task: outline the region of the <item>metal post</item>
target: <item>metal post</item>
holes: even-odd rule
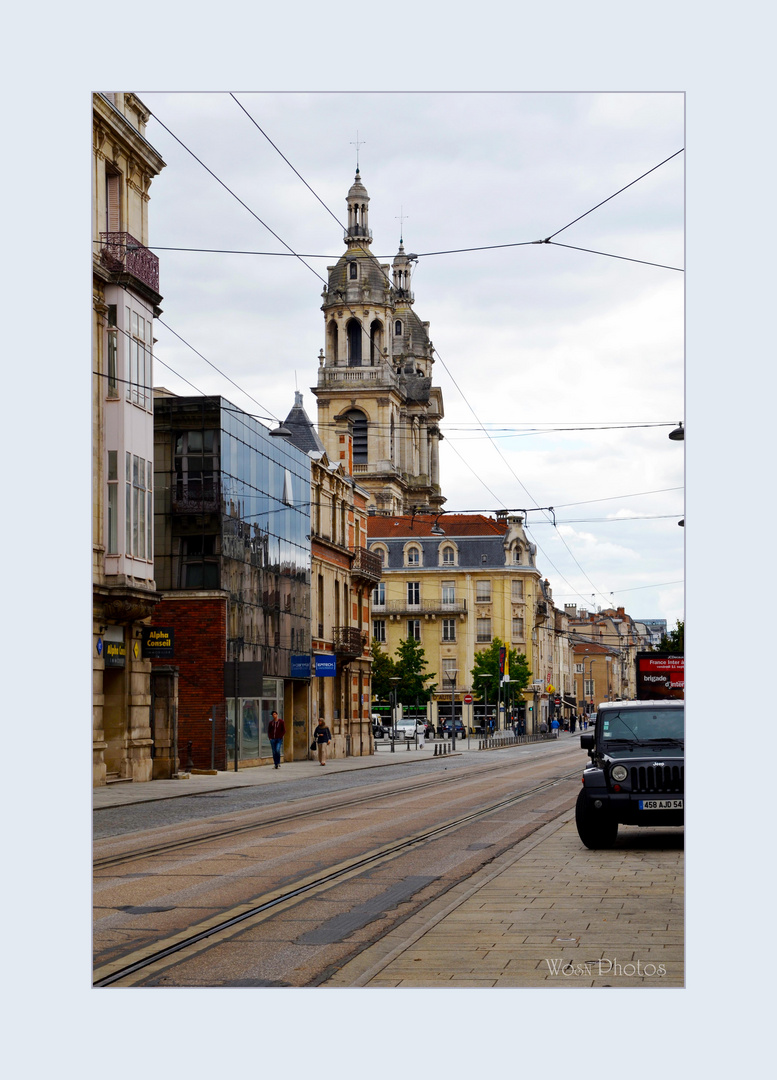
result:
[[[451,683],[451,724],[452,750],[455,751],[455,740],[456,736],[455,729],[455,688],[457,669],[453,669],[447,673]]]

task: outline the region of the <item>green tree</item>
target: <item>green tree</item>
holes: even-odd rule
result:
[[[500,677],[499,666],[499,651],[506,644],[496,636],[487,649],[475,653],[474,667],[471,672],[477,698],[482,700],[486,689],[489,702],[496,702]],[[523,689],[528,683],[531,677],[531,671],[525,654],[509,647],[508,652],[509,663],[510,693],[514,694]],[[501,695],[504,697],[504,687]]]
[[[395,664],[386,651],[382,649],[378,641],[373,638],[371,645],[372,657],[371,680],[372,695],[380,701],[389,702],[389,694],[393,687],[390,680],[392,676],[396,675]]]
[[[667,652],[677,655],[684,655],[684,621],[677,620],[675,629],[671,630],[668,635],[664,634],[654,651]]]
[[[419,642],[412,638],[407,638],[399,643],[393,663],[396,675],[401,679],[397,684],[397,700],[404,705],[413,705],[418,701],[420,705],[427,703],[437,688],[437,684],[432,682],[435,673],[426,674],[427,665],[424,651]]]

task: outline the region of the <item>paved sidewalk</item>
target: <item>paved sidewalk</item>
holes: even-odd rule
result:
[[[448,747],[447,757],[471,754],[498,754],[503,747],[478,751],[478,738],[472,737],[468,740],[457,739],[454,752],[451,742],[442,740],[426,741],[423,747],[398,742],[392,754],[388,743],[378,744],[375,754],[370,756],[329,759],[323,771],[313,755],[310,760],[284,762],[277,771],[271,764],[242,769],[220,771],[213,775],[181,772],[179,779],[150,781],[145,783],[119,782],[92,789],[94,810],[237,788],[279,783],[306,778],[323,778],[332,773],[426,762],[435,759],[435,746],[441,755],[444,744]],[[567,737],[552,743],[534,744],[567,746]],[[520,744],[522,748],[533,744]]]
[[[572,810],[542,828],[359,955],[323,985],[327,987],[624,987],[683,987],[684,981],[683,853],[679,830],[621,828],[617,847],[608,851],[589,851],[579,842]]]
[[[372,756],[329,759],[323,770],[314,756],[311,760],[284,762],[278,770],[269,765],[218,772],[215,776],[196,773],[182,773],[179,779],[149,781],[145,783],[120,782],[93,789],[93,810],[230,789],[280,783],[294,780],[324,777],[333,773],[427,762],[434,759],[434,744],[427,742],[423,748],[397,746],[394,753],[382,747]],[[465,742],[457,741],[455,754],[478,753],[476,740],[471,740],[469,751]]]

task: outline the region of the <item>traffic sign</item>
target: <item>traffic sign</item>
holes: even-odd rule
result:
[[[470,694],[465,694],[463,698],[464,703],[469,704],[473,703],[473,696]]]

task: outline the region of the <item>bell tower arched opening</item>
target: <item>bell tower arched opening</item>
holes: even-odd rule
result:
[[[346,328],[348,348],[348,367],[361,366],[362,362],[362,327],[360,322],[355,319],[351,319],[347,324]]]
[[[370,330],[370,366],[376,366],[380,361],[383,348],[383,323],[376,319],[371,323]]]
[[[352,436],[353,464],[368,464],[368,423],[366,415],[359,409],[350,409],[344,416],[353,423]]]
[[[338,365],[338,328],[335,320],[330,320],[327,330],[328,342],[327,340],[328,349],[327,349],[330,361],[334,365]]]

